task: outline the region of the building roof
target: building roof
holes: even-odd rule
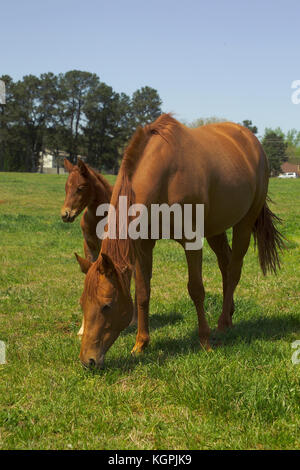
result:
[[[293,172],[297,173],[299,177],[300,175],[300,164],[293,164],[288,162],[284,162],[281,166],[281,169],[282,173]]]

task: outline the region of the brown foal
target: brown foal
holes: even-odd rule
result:
[[[77,165],[74,165],[66,159],[64,159],[64,165],[69,174],[65,187],[66,195],[64,203],[61,212],[61,217],[64,222],[73,222],[78,215],[84,210],[83,216],[80,223],[84,241],[84,251],[86,259],[92,262],[97,260],[101,247],[101,239],[97,237],[96,231],[96,227],[103,217],[97,216],[96,213],[97,207],[101,204],[110,202],[112,191],[112,187],[103,176],[92,169],[81,160],[79,158]]]

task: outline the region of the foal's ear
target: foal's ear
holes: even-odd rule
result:
[[[88,272],[92,264],[90,261],[81,257],[76,253],[74,253],[78,262],[82,272],[85,274]]]
[[[68,159],[64,158],[64,167],[66,171],[70,173],[73,169],[73,165]]]
[[[79,158],[78,157],[77,165],[79,168],[80,174],[85,177],[87,177],[89,173],[88,170],[88,168],[84,162]]]
[[[107,254],[103,253],[101,254],[102,260],[101,266],[103,270],[103,274],[105,274],[108,276],[112,274],[115,270],[115,267],[112,260],[111,259]]]

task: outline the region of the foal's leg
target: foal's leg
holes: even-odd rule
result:
[[[222,275],[223,289],[223,303],[225,299],[225,295],[227,287],[228,279],[228,267],[231,257],[231,249],[229,245],[227,237],[226,232],[221,233],[221,234],[208,238],[207,239],[208,244],[217,256],[218,264]],[[231,317],[234,312],[234,303],[232,298],[231,313]]]
[[[202,250],[198,251],[194,250],[185,251],[188,267],[188,274],[189,278],[188,283],[188,289],[190,296],[194,303],[198,316],[199,338],[201,346],[208,350],[210,349],[209,338],[210,334],[210,330],[205,316],[204,307],[204,302],[205,294],[202,277]]]
[[[85,258],[91,262],[95,261],[93,259],[93,255],[89,248],[87,243],[85,239],[83,245],[84,250]]]
[[[101,247],[101,244],[98,244],[93,241],[85,239],[84,240],[84,248],[85,258],[91,262],[95,262],[98,258]]]
[[[152,273],[152,261],[153,249],[155,245],[155,240],[141,240],[141,259],[137,258],[135,268],[136,272],[135,279],[136,299],[138,322],[138,328],[135,345],[131,352],[134,353],[139,353],[143,351],[148,344],[150,339],[149,334],[149,312],[150,290],[150,284]]]
[[[223,303],[223,309],[218,321],[218,330],[223,331],[232,326],[231,309],[232,309],[233,295],[236,287],[240,279],[243,262],[243,259],[248,249],[250,241],[252,229],[252,225],[247,224],[244,221],[233,227],[232,254],[228,267],[227,284],[226,291]]]
[[[137,304],[137,299],[136,286],[135,288],[135,294],[134,307],[132,319],[129,326],[134,326],[138,324]],[[136,285],[136,275],[134,270],[134,275],[135,287]]]

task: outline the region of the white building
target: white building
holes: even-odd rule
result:
[[[53,153],[52,153],[47,149],[46,148],[44,152],[40,152],[40,162],[38,170],[38,172],[42,173],[51,174],[61,174],[65,173],[65,170],[63,166],[63,157],[68,155],[63,152],[59,152],[59,157],[57,160],[56,158]]]
[[[64,158],[68,158],[70,156],[66,152],[62,151],[58,151],[58,158],[49,150],[45,148],[45,152],[40,152],[40,162],[38,172],[42,173],[51,174],[65,174],[66,172],[64,168],[63,162]],[[84,161],[86,160],[86,156],[77,155]]]

